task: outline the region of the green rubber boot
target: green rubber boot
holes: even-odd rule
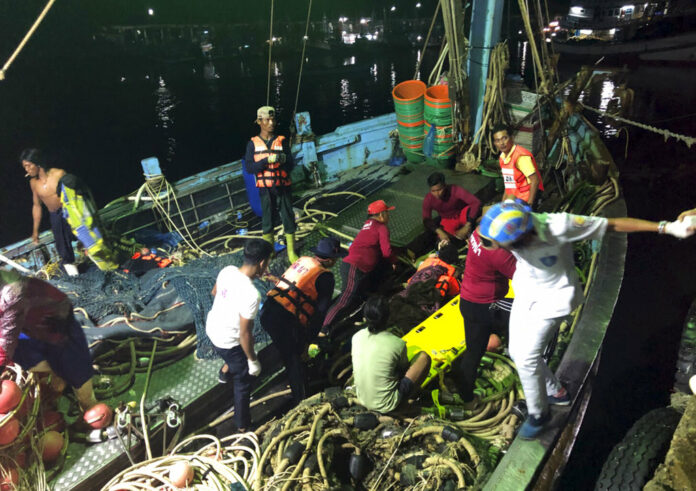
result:
[[[262,236],[263,240],[264,240],[268,242],[272,245],[274,245],[274,235],[273,233],[269,233],[267,234],[263,234]]]
[[[295,238],[294,234],[285,234],[287,251],[289,260],[291,264],[297,261],[299,258],[295,252]]]

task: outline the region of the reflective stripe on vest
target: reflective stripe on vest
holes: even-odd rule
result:
[[[84,196],[61,182],[59,189],[63,216],[76,237],[82,244],[86,254],[97,266],[101,270],[107,271],[118,268],[115,255],[102,236],[95,218],[92,214]]]
[[[519,145],[515,145],[511,152],[511,156],[506,164],[502,154],[499,158],[503,179],[506,190],[511,190],[515,197],[528,201],[530,193],[530,185],[527,181],[527,177],[520,171],[516,164],[519,157],[524,156],[530,157],[539,180],[539,190],[544,191],[543,183],[534,156],[526,149]]]
[[[290,266],[283,274],[272,290],[268,291],[268,297],[272,298],[295,316],[302,325],[306,326],[314,312],[318,295],[316,287],[316,280],[320,274],[329,271],[315,258],[303,256]]]
[[[292,185],[290,179],[286,171],[281,168],[281,163],[277,161],[273,163],[269,162],[264,170],[256,174],[256,186],[260,188],[279,187],[284,187]],[[283,152],[283,146],[284,136],[278,136],[272,141],[269,149],[265,142],[258,136],[250,138],[254,145],[254,161],[258,162],[269,157],[272,154],[278,154]]]

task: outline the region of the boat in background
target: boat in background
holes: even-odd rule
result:
[[[568,57],[600,57],[619,59],[623,62],[632,59],[648,62],[696,62],[696,8],[692,2],[677,0],[665,2],[653,2],[619,7],[595,2],[574,2],[570,8],[569,13],[563,19],[552,22],[545,29],[547,42],[553,42],[554,50]]]

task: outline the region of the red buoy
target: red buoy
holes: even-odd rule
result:
[[[17,384],[11,380],[2,380],[0,387],[0,413],[8,413],[17,407],[21,399],[22,392]]]
[[[42,436],[39,444],[39,448],[42,453],[42,460],[45,462],[52,462],[56,460],[60,454],[64,443],[64,439],[61,433],[54,431],[48,431]]]
[[[13,416],[0,427],[0,445],[6,445],[13,442],[19,434],[20,430],[20,425],[18,420]],[[0,420],[3,420],[4,414],[0,416]]]
[[[14,466],[6,465],[0,468],[0,491],[9,491],[17,489],[16,486],[19,481],[19,475],[17,470]]]
[[[60,432],[64,430],[65,426],[65,422],[62,414],[56,411],[48,410],[44,411],[41,417],[39,428],[43,430],[48,429],[54,430]]]
[[[111,408],[104,403],[99,403],[86,410],[82,419],[91,427],[95,429],[101,429],[107,426],[111,423],[113,414]]]

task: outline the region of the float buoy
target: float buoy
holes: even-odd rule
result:
[[[12,443],[16,439],[19,434],[20,430],[20,425],[18,420],[13,416],[0,427],[0,445],[6,445]],[[0,420],[4,420],[3,419],[5,415],[0,415]]]
[[[169,470],[169,478],[173,485],[179,488],[184,488],[193,482],[194,476],[194,469],[185,460],[172,465]]]
[[[22,393],[18,385],[13,380],[3,380],[0,386],[0,413],[8,413],[16,408],[21,399]]]
[[[52,430],[47,432],[42,436],[39,444],[39,448],[42,453],[42,460],[45,462],[52,462],[56,460],[60,454],[64,443],[64,439],[61,433]]]
[[[91,427],[95,429],[103,429],[111,423],[113,414],[111,408],[104,403],[98,403],[90,408],[84,413],[83,420]]]
[[[17,469],[13,466],[4,466],[0,471],[0,491],[9,491],[17,489],[17,485],[19,481],[19,475]]]

